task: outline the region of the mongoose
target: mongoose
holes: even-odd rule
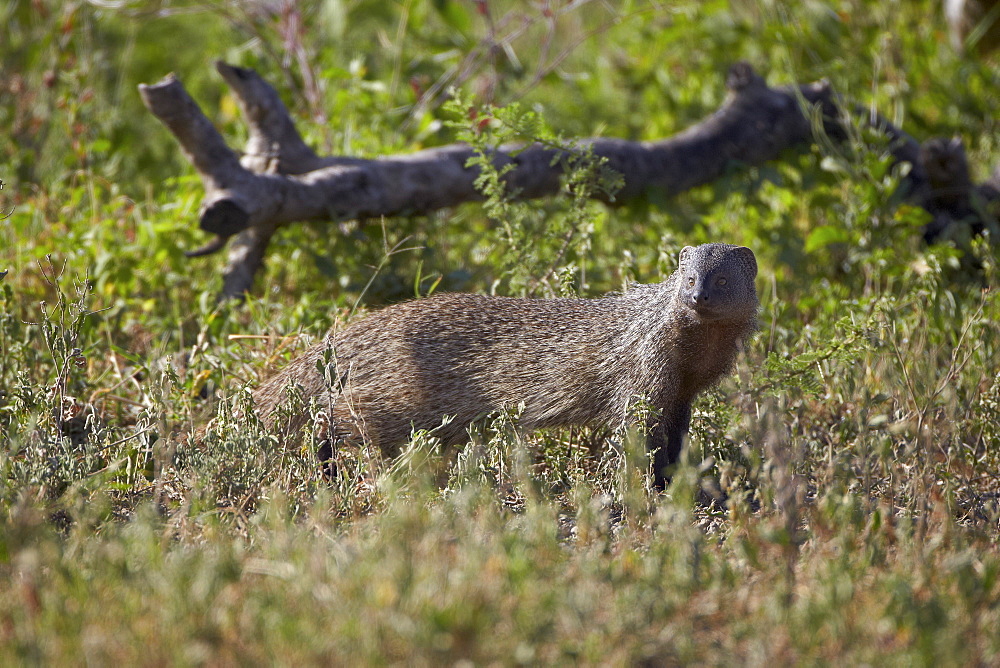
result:
[[[306,415],[278,412],[288,384],[297,383],[305,396],[330,407],[330,444],[366,438],[391,457],[409,438],[413,429],[432,429],[449,446],[467,440],[467,426],[492,411],[524,404],[520,426],[531,428],[594,424],[621,424],[635,400],[645,398],[657,411],[649,426],[648,447],[653,456],[654,486],[663,490],[688,428],[693,398],[729,371],[739,350],[756,329],[758,302],[754,282],[758,269],[753,251],[744,247],[713,243],[681,250],[678,270],[661,283],[636,285],[621,293],[593,299],[529,299],[457,294],[444,294],[391,306],[371,314],[320,342],[259,388],[253,395],[255,408],[268,427],[294,434],[305,424]],[[336,364],[328,383],[321,371],[326,350]],[[442,427],[442,416],[454,417]]]

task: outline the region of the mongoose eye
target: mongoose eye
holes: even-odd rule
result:
[[[727,284],[727,279],[723,278],[719,278],[716,285],[723,286]]]
[[[690,279],[689,277],[688,283],[689,287],[693,287],[695,284],[695,280],[692,276]]]

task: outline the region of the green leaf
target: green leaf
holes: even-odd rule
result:
[[[841,228],[830,225],[824,225],[815,229],[808,235],[805,245],[805,251],[809,253],[822,248],[832,243],[847,242],[851,239],[848,232]]]
[[[433,0],[433,4],[436,10],[447,25],[463,35],[467,35],[471,30],[472,26],[472,19],[468,11],[463,7],[461,2],[457,2],[453,0]]]
[[[90,151],[93,153],[107,153],[111,148],[111,142],[107,139],[101,138],[93,141],[90,146]]]

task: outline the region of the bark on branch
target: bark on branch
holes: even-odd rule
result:
[[[171,131],[202,178],[206,190],[199,226],[217,237],[191,256],[219,251],[234,234],[224,278],[223,296],[236,298],[251,288],[254,275],[262,266],[269,240],[280,225],[301,221],[340,221],[357,218],[420,214],[484,198],[474,185],[479,169],[465,166],[475,154],[472,148],[459,144],[379,159],[317,156],[302,140],[276,91],[254,71],[216,62],[216,68],[235,93],[251,133],[244,152],[240,157],[229,147],[173,74],[156,84],[138,86],[145,105]],[[845,123],[855,122],[860,114],[845,112],[827,82],[772,88],[746,63],[736,63],[727,76],[728,97],[721,107],[704,121],[672,137],[652,143],[603,138],[580,140],[624,178],[616,200],[625,200],[652,193],[668,197],[719,178],[734,164],[755,165],[774,159],[787,148],[813,140],[817,126],[834,139],[845,137]],[[936,234],[953,219],[970,218],[983,209],[974,202],[1000,198],[1000,170],[980,188],[972,185],[961,144],[937,141],[920,146],[916,141],[875,114],[861,114],[861,119],[888,134],[896,161],[911,163],[908,184],[910,194],[936,217],[927,234]],[[534,144],[502,147],[491,157],[497,166],[515,164],[506,177],[507,190],[526,200],[554,194],[560,189],[561,164],[557,148]]]

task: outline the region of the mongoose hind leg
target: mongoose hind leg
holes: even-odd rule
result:
[[[314,451],[322,476],[329,481],[333,481],[341,474],[338,461],[342,462],[345,451],[353,450],[358,451],[363,447],[364,437],[350,422],[346,424],[336,417],[332,420],[324,415],[317,424],[313,435]]]
[[[333,480],[337,477],[338,470],[334,455],[333,440],[328,436],[319,440],[316,451],[316,458],[320,466],[322,476],[327,480]]]

